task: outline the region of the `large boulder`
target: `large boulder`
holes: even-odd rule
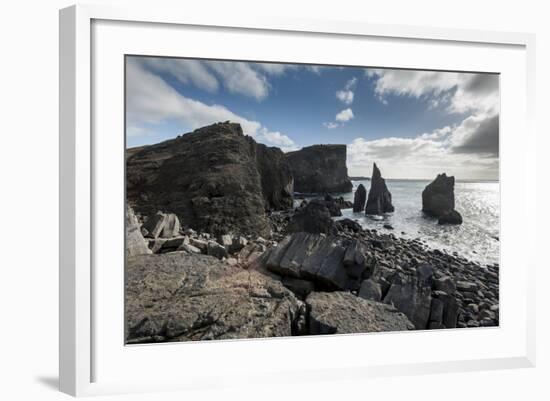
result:
[[[462,224],[462,216],[454,209],[455,205],[454,186],[455,180],[453,176],[448,176],[444,173],[437,175],[434,181],[426,186],[422,193],[422,210],[427,214],[439,218],[439,224]]]
[[[363,184],[359,184],[359,185],[356,190],[354,195],[353,212],[362,212],[365,208],[365,204],[366,200],[367,192]]]
[[[367,215],[381,215],[385,213],[390,213],[394,211],[394,208],[392,204],[392,197],[387,187],[384,179],[382,178],[381,173],[376,164],[374,162],[371,182],[371,186],[369,192],[365,211]]]
[[[250,271],[228,265],[211,256],[201,255],[188,255],[184,251],[160,255],[142,255],[128,258],[126,272],[126,339],[128,343],[249,338],[287,336],[295,334],[296,325],[304,311],[303,303],[278,281],[256,271]]]
[[[338,334],[412,330],[414,326],[405,315],[389,305],[364,299],[345,292],[312,292],[305,300],[309,311],[308,324],[310,334]]]
[[[266,269],[281,276],[298,278],[316,282],[319,287],[332,290],[357,290],[364,277],[370,273],[370,261],[365,254],[364,244],[358,240],[350,240],[332,236],[300,232],[286,237],[275,247],[270,249],[268,253],[263,259],[263,263]]]
[[[283,208],[291,204],[292,180],[290,169],[281,151],[256,144],[252,138],[245,136],[239,124],[226,122],[211,125],[161,143],[143,147],[136,151],[127,151],[127,197],[130,204],[142,215],[152,216],[158,210],[169,211],[176,214],[185,226],[215,234],[236,233],[269,236],[270,232],[265,210]]]
[[[298,151],[286,153],[286,156],[291,168],[294,179],[294,191],[302,193],[348,192],[351,192],[353,186],[348,176],[346,161],[347,150],[346,145],[313,145],[302,149]]]
[[[164,213],[159,211],[154,215],[149,217],[143,226],[146,233],[146,237],[151,238],[171,238],[175,237],[179,235],[180,227],[180,223],[178,218],[175,214],[171,213]]]
[[[306,207],[299,208],[292,217],[287,227],[287,232],[291,233],[298,232],[305,232],[319,234],[319,233],[332,234],[336,233],[336,229],[335,224],[331,217],[333,214],[327,206],[327,202],[320,199],[315,199],[307,203]]]
[[[151,250],[149,249],[147,241],[143,238],[138,220],[134,213],[133,209],[129,207],[126,207],[126,257],[130,257],[135,255],[146,254],[150,254]]]

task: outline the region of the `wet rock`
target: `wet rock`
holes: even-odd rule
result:
[[[127,324],[126,339],[127,343],[249,338],[291,336],[293,328],[303,310],[303,304],[287,289],[278,281],[255,271],[249,271],[225,264],[210,256],[200,255],[189,255],[182,252],[160,255],[146,255],[130,257],[127,261],[125,303]]]
[[[455,211],[457,210],[453,210],[439,217],[438,222],[439,225],[450,224],[459,225],[463,223],[462,217],[459,212]]]
[[[310,334],[362,333],[388,331],[412,330],[414,327],[404,314],[400,313],[391,306],[357,297],[349,293],[343,292],[313,292],[306,299],[306,303],[310,311],[308,321]]]
[[[356,190],[354,195],[353,212],[362,212],[365,208],[365,207],[367,192],[363,184],[359,184]]]
[[[380,171],[374,162],[373,168],[373,172],[371,180],[371,186],[369,192],[365,211],[367,215],[381,215],[385,213],[390,213],[394,211],[394,208],[392,202],[391,194],[387,188],[385,181],[382,177]]]
[[[346,164],[346,156],[347,150],[346,145],[313,145],[294,152],[287,152],[286,156],[291,168],[294,179],[294,191],[302,193],[319,193],[350,192],[353,186],[349,179]]]

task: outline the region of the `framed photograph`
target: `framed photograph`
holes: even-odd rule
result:
[[[100,6],[74,6],[60,11],[60,245],[60,390],[75,395],[195,389],[276,381],[315,380],[534,366],[534,246],[523,233],[534,224],[536,214],[527,189],[534,184],[534,134],[531,129],[534,79],[534,37],[527,34],[471,31],[251,16],[239,20],[138,8],[116,9]]]

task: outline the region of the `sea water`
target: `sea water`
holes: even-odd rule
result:
[[[444,250],[450,253],[456,252],[460,256],[479,263],[483,265],[488,264],[499,263],[499,225],[500,199],[498,182],[455,182],[455,209],[463,216],[463,225],[439,225],[436,218],[430,218],[422,213],[422,191],[430,181],[410,180],[395,180],[387,179],[386,184],[392,195],[392,202],[395,208],[395,212],[380,216],[366,216],[364,212],[354,213],[352,209],[342,209],[343,218],[349,218],[358,221],[364,228],[375,229],[382,233],[393,233],[396,237],[413,238],[418,238],[431,248]],[[346,200],[353,201],[355,190],[359,184],[363,184],[368,191],[370,187],[370,180],[353,181],[353,192],[340,194]],[[391,225],[393,230],[384,229],[385,224]]]

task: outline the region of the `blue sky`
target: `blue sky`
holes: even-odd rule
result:
[[[498,177],[498,75],[363,68],[219,61],[128,56],[126,72],[127,147],[157,143],[214,122],[229,120],[241,123],[244,132],[260,142],[289,151],[313,144],[336,143],[348,145],[348,169],[351,175],[369,175],[374,161],[381,167],[383,175],[389,178],[429,178],[442,171],[464,179],[494,179]]]

